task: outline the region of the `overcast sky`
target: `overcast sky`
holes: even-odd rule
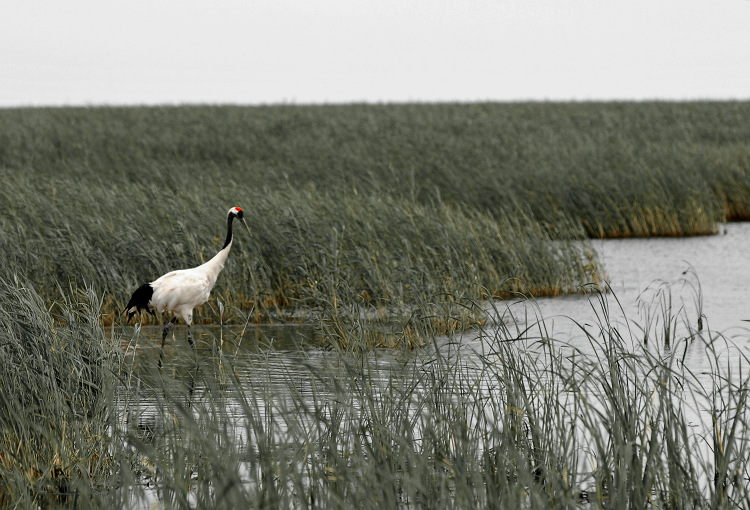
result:
[[[3,0],[0,10],[0,106],[122,104],[237,103],[245,104],[342,102],[663,99],[750,99],[750,0],[415,0],[127,0]]]

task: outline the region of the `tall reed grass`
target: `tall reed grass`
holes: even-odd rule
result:
[[[451,308],[456,316],[472,322],[482,318],[463,313],[465,301],[527,289],[543,295],[570,292],[601,276],[596,256],[588,244],[573,239],[577,231],[570,226],[571,239],[555,240],[531,218],[520,215],[497,218],[468,207],[450,206],[441,201],[425,205],[399,196],[346,193],[319,188],[312,184],[297,189],[286,183],[275,189],[257,188],[250,183],[236,183],[227,190],[222,183],[186,183],[176,195],[148,182],[123,187],[93,180],[79,186],[64,175],[39,181],[29,174],[7,175],[0,199],[10,207],[3,212],[1,244],[7,256],[1,263],[9,274],[17,272],[30,280],[47,300],[55,297],[57,285],[95,285],[103,294],[107,324],[117,320],[133,288],[170,270],[195,266],[214,256],[224,238],[226,203],[244,206],[252,235],[237,231],[231,255],[212,295],[229,309],[254,310],[252,321],[289,320],[297,312],[328,315],[332,323],[355,319],[365,323],[397,320],[406,327],[405,320],[414,315],[433,316],[432,305]],[[355,305],[368,314],[355,316],[347,308]],[[212,320],[207,309],[201,317]],[[451,326],[434,324],[445,331]]]
[[[734,508],[747,506],[748,436],[746,357],[720,335],[707,331],[675,339],[668,350],[657,332],[645,349],[637,329],[617,319],[615,299],[603,293],[591,299],[599,321],[578,326],[577,342],[556,340],[543,318],[504,316],[504,321],[480,331],[482,351],[470,351],[460,336],[434,337],[424,349],[413,351],[330,349],[298,349],[296,367],[273,360],[282,355],[265,346],[248,352],[241,338],[202,353],[198,366],[188,353],[160,371],[146,350],[127,358],[111,345],[143,342],[140,331],[114,327],[106,335],[96,318],[100,301],[92,291],[65,293],[50,311],[26,282],[2,280],[0,362],[3,379],[13,381],[0,409],[1,496],[6,504],[117,507],[161,505],[172,507],[435,507],[622,508]],[[707,358],[710,371],[694,374],[680,362],[685,348]],[[680,321],[688,309],[676,303],[680,311],[663,320]],[[348,336],[365,334],[354,326]],[[54,328],[63,316],[66,326]]]
[[[432,305],[445,307],[490,295],[503,295],[525,289],[537,295],[575,292],[583,284],[602,279],[602,271],[584,237],[702,234],[716,232],[719,221],[748,219],[747,102],[695,103],[359,105],[323,106],[0,109],[0,234],[3,273],[25,275],[47,301],[56,295],[58,285],[96,286],[103,298],[109,324],[134,287],[175,268],[194,266],[212,255],[220,246],[224,212],[234,204],[246,208],[255,234],[250,239],[239,236],[225,273],[219,280],[216,296],[231,308],[254,309],[256,320],[277,320],[303,307],[328,313],[330,325],[354,316],[346,307],[367,308],[367,318],[395,311],[407,315],[433,316]],[[476,321],[471,313],[460,320]]]
[[[400,196],[406,188],[413,199],[429,203],[439,194],[445,201],[471,205],[495,215],[509,209],[531,209],[538,221],[554,226],[563,214],[583,223],[590,235],[682,235],[715,231],[717,220],[750,218],[748,208],[747,102],[693,102],[689,103],[572,103],[387,105],[135,108],[25,109],[0,111],[0,166],[9,170],[58,171],[80,177],[82,184],[98,176],[107,184],[154,182],[176,192],[191,182],[224,186],[245,182],[273,187],[288,181],[296,187],[313,181],[323,189],[389,192]]]
[[[0,280],[0,377],[2,384],[0,395],[0,503],[30,508],[39,503],[67,504],[112,488],[111,478],[118,469],[116,457],[117,440],[111,435],[117,413],[113,400],[118,381],[118,361],[122,357],[119,345],[105,335],[100,324],[101,299],[91,287],[80,289],[60,289],[59,297],[51,308],[27,281],[15,277]]]

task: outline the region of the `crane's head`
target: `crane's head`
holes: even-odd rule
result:
[[[248,232],[250,232],[249,228],[245,222],[243,210],[239,207],[234,207],[229,210],[228,215],[230,221],[236,218],[241,222]]]

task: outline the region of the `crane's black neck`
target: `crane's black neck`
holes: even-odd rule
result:
[[[233,214],[229,214],[227,220],[227,234],[225,242],[222,248],[223,249],[227,247],[232,241],[233,236],[232,227],[232,223],[234,219],[235,216]]]

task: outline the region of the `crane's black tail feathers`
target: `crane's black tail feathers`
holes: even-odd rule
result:
[[[150,284],[144,284],[134,291],[123,313],[128,313],[128,323],[137,312],[142,313],[142,309],[154,315],[155,315],[154,311],[147,306],[153,295],[154,290]]]

